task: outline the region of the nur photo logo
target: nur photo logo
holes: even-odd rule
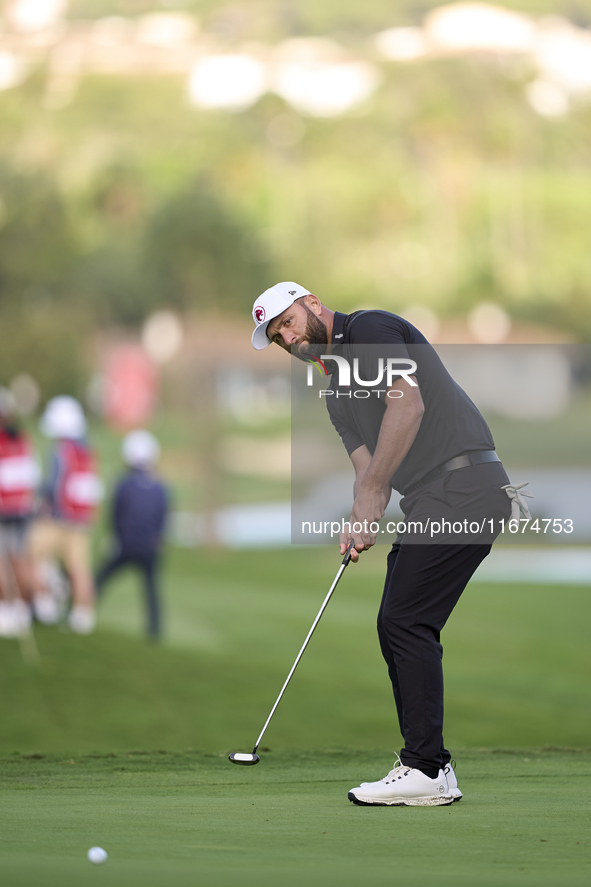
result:
[[[404,379],[411,387],[417,387],[417,382],[411,377],[417,373],[417,362],[409,358],[378,357],[375,379],[365,379],[361,377],[360,360],[357,356],[351,361],[341,355],[331,354],[323,354],[318,357],[306,353],[308,364],[306,386],[312,388],[314,384],[314,366],[323,378],[333,377],[334,381],[334,388],[323,389],[319,390],[319,397],[335,396],[340,397],[344,396],[365,399],[370,397],[372,392],[378,397],[383,394],[391,398],[402,398],[405,392],[391,388],[396,380]],[[330,370],[325,362],[333,362]],[[352,379],[355,387],[350,391],[342,390],[352,388]],[[385,384],[383,388],[376,387]]]

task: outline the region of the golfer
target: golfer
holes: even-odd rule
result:
[[[393,769],[382,779],[353,788],[347,797],[358,805],[440,806],[462,799],[449,753],[443,741],[443,681],[440,633],[471,576],[488,553],[511,510],[509,498],[519,498],[496,453],[489,428],[475,405],[453,380],[424,336],[405,319],[382,310],[359,311],[349,315],[330,310],[305,288],[292,282],[279,283],[264,292],[254,303],[252,344],[257,351],[273,343],[307,361],[311,355],[332,354],[335,359],[325,362],[332,379],[324,392],[330,418],[347,450],[355,471],[354,500],[348,531],[340,535],[341,554],[354,537],[353,562],[376,542],[370,527],[383,517],[393,488],[403,495],[400,506],[413,531],[398,535],[388,556],[385,586],[378,618],[379,640],[391,680],[404,747]],[[406,371],[371,397],[355,398],[355,384],[343,385],[337,372],[338,356],[359,354],[365,370],[356,377],[373,380],[367,346],[379,346]],[[478,521],[487,531],[473,535],[465,530]],[[430,536],[433,521],[439,533]]]

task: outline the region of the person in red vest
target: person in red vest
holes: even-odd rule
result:
[[[94,586],[90,563],[90,532],[102,494],[102,485],[98,475],[97,456],[85,440],[86,422],[82,408],[78,401],[68,396],[57,396],[48,402],[40,424],[42,433],[56,441],[51,457],[49,476],[42,490],[44,503],[41,516],[35,523],[31,535],[31,553],[37,569],[34,602],[35,615],[41,622],[49,623],[58,621],[59,611],[43,582],[41,565],[48,560],[61,560],[71,584],[72,604],[68,617],[70,629],[80,635],[93,632],[96,624]]]
[[[0,637],[12,637],[26,634],[30,628],[31,616],[26,597],[30,584],[30,571],[26,548],[27,535],[35,502],[36,487],[39,480],[39,471],[32,444],[28,436],[17,424],[15,399],[8,389],[0,386]]]

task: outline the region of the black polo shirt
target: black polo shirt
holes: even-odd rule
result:
[[[494,449],[494,441],[486,422],[472,401],[448,373],[438,355],[419,330],[403,318],[382,310],[355,312],[349,316],[335,312],[331,344],[333,353],[346,357],[352,367],[355,356],[359,362],[359,379],[367,380],[377,379],[378,357],[410,358],[417,363],[416,376],[425,410],[417,436],[403,461],[391,479],[392,487],[402,493],[419,481],[431,470],[447,460],[466,452]],[[359,398],[353,396],[359,388],[352,375],[350,388],[340,388],[336,367],[328,365],[333,370],[326,400],[331,420],[349,454],[364,444],[372,455],[375,450],[385,409],[384,395]],[[401,391],[409,383],[400,381]],[[369,345],[381,347],[362,348]],[[376,386],[385,389],[386,384]]]

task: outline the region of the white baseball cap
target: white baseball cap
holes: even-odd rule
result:
[[[252,335],[252,345],[257,350],[262,350],[272,343],[266,333],[269,322],[288,308],[298,299],[310,294],[310,291],[294,282],[279,282],[265,291],[255,302],[253,306],[253,317],[256,327]]]
[[[122,448],[122,454],[124,462],[131,467],[140,468],[150,468],[157,462],[160,454],[160,447],[156,438],[148,431],[142,429],[138,429],[126,435],[123,441]]]
[[[83,437],[86,432],[86,421],[82,407],[78,401],[72,397],[64,395],[52,398],[47,404],[40,421],[40,428],[42,433],[49,438],[78,439]]]

